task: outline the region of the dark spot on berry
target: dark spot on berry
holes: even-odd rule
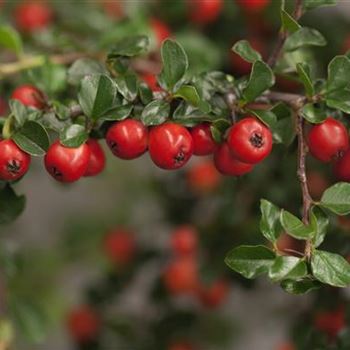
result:
[[[251,137],[249,141],[250,141],[253,146],[257,148],[261,148],[264,144],[264,140],[261,134],[257,133],[254,133]]]
[[[13,159],[7,163],[7,171],[12,174],[15,175],[16,175],[20,172],[21,168],[21,162],[15,159]]]
[[[55,178],[59,180],[62,180],[63,179],[63,175],[62,172],[61,172],[54,166],[52,167],[51,168],[51,173],[54,177]]]
[[[118,150],[118,146],[116,142],[110,140],[109,142],[108,140],[108,144],[113,153],[116,153]]]
[[[183,151],[181,149],[174,158],[175,162],[175,164],[181,164],[185,159],[185,155]]]

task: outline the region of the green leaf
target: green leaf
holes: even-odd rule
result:
[[[120,56],[133,57],[144,53],[147,51],[149,44],[149,38],[144,35],[135,35],[137,36],[132,36],[124,38],[116,43],[108,54],[108,58],[114,58]]]
[[[181,98],[185,100],[191,104],[197,108],[200,102],[200,98],[196,89],[194,86],[187,85],[183,85],[178,89],[174,95],[175,98]]]
[[[245,60],[249,62],[253,63],[258,60],[262,60],[262,57],[260,53],[253,49],[249,42],[246,40],[241,40],[237,42],[236,42],[232,48],[232,51],[236,53],[240,56]]]
[[[72,124],[64,129],[60,134],[60,140],[61,144],[67,147],[77,148],[81,145],[86,142],[89,136],[84,126],[83,126],[79,124]]]
[[[11,50],[15,52],[17,56],[21,56],[23,52],[23,44],[20,36],[17,31],[12,28],[13,27],[5,26],[1,26],[0,29],[0,46],[4,47]]]
[[[329,223],[329,219],[326,213],[318,207],[316,207],[316,206],[312,208],[310,220],[311,221],[311,225],[316,233],[314,236],[313,241],[313,246],[316,248],[322,243],[325,237]]]
[[[343,111],[345,113],[350,113],[350,91],[349,89],[345,89],[340,91],[339,90],[332,93],[326,96],[326,103],[328,107]]]
[[[281,15],[282,29],[291,33],[293,33],[297,31],[301,28],[300,24],[289,14],[283,9],[281,11]]]
[[[275,114],[270,110],[249,110],[246,112],[251,113],[254,115],[270,128],[274,128],[275,127],[277,122],[277,118]]]
[[[305,9],[309,10],[320,7],[325,6],[330,6],[335,5],[337,4],[337,0],[304,0],[303,4]]]
[[[131,104],[124,104],[126,105],[122,105],[115,107],[114,107],[106,112],[100,119],[103,120],[115,121],[116,120],[120,121],[126,119],[131,113],[133,109],[133,105]]]
[[[27,108],[18,100],[10,100],[9,102],[9,106],[12,113],[15,119],[18,124],[18,126],[23,126],[23,125],[27,118],[29,112]]]
[[[243,91],[243,96],[246,102],[250,102],[255,100],[258,97],[265,91],[274,85],[275,81],[274,75],[270,67],[265,63],[259,60],[253,64],[253,66],[247,86]]]
[[[307,275],[307,265],[303,259],[292,256],[278,256],[275,260],[269,271],[269,278],[275,281],[279,281],[287,279],[292,280],[297,280]]]
[[[341,182],[334,185],[329,188],[324,192],[319,205],[323,207],[328,209],[334,213],[338,215],[345,215],[350,214],[350,184],[348,183]]]
[[[319,289],[321,285],[320,284],[319,282],[307,279],[305,279],[300,281],[290,280],[285,280],[281,282],[281,286],[287,293],[297,295],[305,294],[313,290],[318,289]]]
[[[169,118],[170,114],[170,104],[162,100],[155,100],[150,103],[146,106],[145,107],[141,115],[141,120],[143,124],[149,126],[158,125],[163,123]]]
[[[0,224],[7,224],[15,220],[23,211],[25,207],[26,200],[25,196],[17,196],[11,186],[7,185],[0,190]]]
[[[324,251],[318,250],[314,250],[311,261],[311,266],[314,277],[321,282],[327,284],[337,287],[347,287],[350,283],[350,264],[340,255]]]
[[[326,40],[320,32],[315,29],[303,27],[297,31],[290,35],[287,39],[284,45],[284,49],[287,51],[293,51],[298,49],[302,47],[311,46],[324,46],[327,44]]]
[[[137,78],[135,74],[124,74],[126,75],[116,77],[115,80],[119,93],[128,101],[132,102],[136,99],[138,91],[138,82]]]
[[[260,229],[265,238],[272,242],[276,242],[280,234],[281,228],[279,219],[280,217],[280,209],[276,206],[270,202],[262,198],[260,204],[261,216],[260,225]]]
[[[302,110],[302,114],[305,119],[311,123],[315,124],[322,123],[327,117],[326,113],[322,110],[319,109],[312,104],[310,103],[304,106]]]
[[[235,248],[229,252],[225,259],[225,263],[233,270],[241,274],[245,277],[251,279],[256,277],[261,274],[268,272],[268,270],[273,263],[275,258],[275,254],[271,250],[264,246],[240,246]]]
[[[79,85],[81,81],[85,76],[92,75],[97,75],[106,74],[107,72],[104,66],[99,62],[89,58],[81,58],[74,62],[68,70],[67,79],[70,84],[75,85]]]
[[[273,133],[273,138],[275,143],[281,143],[285,145],[285,146],[289,146],[293,141],[296,135],[295,133],[295,129],[294,124],[292,118],[288,117],[286,117],[278,120],[276,126],[272,129]]]
[[[49,147],[50,143],[49,137],[45,129],[42,125],[37,122],[33,121],[26,121],[22,128],[16,133],[13,137],[14,142],[23,150],[27,153],[33,156],[40,156],[45,155]]]
[[[160,75],[160,79],[161,85],[165,90],[173,91],[176,85],[184,76],[187,71],[188,67],[188,58],[182,46],[175,41],[168,39],[163,42],[161,50],[161,54],[163,65],[163,69]]]
[[[296,67],[297,69],[298,74],[305,88],[306,94],[308,97],[312,97],[315,93],[313,85],[311,78],[310,68],[308,64],[306,63],[298,63]]]
[[[153,94],[152,90],[148,87],[148,85],[142,82],[143,83],[139,83],[139,92],[140,98],[143,104],[147,104],[151,102],[153,98]]]
[[[332,97],[332,93],[335,91],[344,89],[350,85],[349,79],[347,79],[350,73],[350,59],[345,56],[335,56],[329,64],[328,67],[327,93],[327,97]]]
[[[108,76],[104,75],[94,75],[92,76],[86,76],[81,82],[80,89],[78,95],[79,104],[80,104],[85,115],[95,120],[102,116],[105,112],[113,107],[114,100],[116,95],[116,85]]]
[[[309,226],[305,226],[301,220],[289,212],[285,210],[282,209],[280,217],[281,224],[284,229],[288,234],[297,239],[301,240],[305,240],[309,239],[313,237],[315,233],[314,229],[311,225]]]

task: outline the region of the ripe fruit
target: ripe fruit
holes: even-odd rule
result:
[[[109,129],[106,135],[106,141],[113,154],[119,158],[128,160],[137,158],[146,152],[147,148],[148,130],[140,121],[132,119],[127,119],[122,121],[114,123]]]
[[[14,99],[19,100],[22,104],[27,106],[32,107],[39,109],[44,109],[46,106],[46,99],[43,93],[39,89],[34,86],[30,85],[22,85],[18,87],[17,87],[12,94],[11,98]]]
[[[196,230],[193,226],[189,225],[184,225],[179,227],[172,232],[171,243],[172,249],[175,254],[186,256],[187,255],[191,255],[195,253],[197,249],[198,241],[198,234]]]
[[[11,140],[2,140],[0,143],[0,179],[6,181],[12,181],[16,180],[20,178],[28,171],[31,160],[31,156],[23,151]]]
[[[270,1],[271,0],[236,0],[237,5],[244,11],[250,13],[257,13],[262,11],[269,5]]]
[[[224,175],[235,176],[240,176],[250,172],[253,168],[253,165],[251,164],[244,163],[236,159],[231,153],[229,147],[227,143],[223,143],[214,153],[214,163],[218,171]]]
[[[223,0],[187,0],[189,8],[189,14],[190,20],[196,23],[202,24],[206,24],[215,21],[219,16],[223,6]]]
[[[312,127],[308,135],[308,144],[310,152],[314,157],[323,162],[329,162],[342,156],[343,153],[348,149],[349,145],[349,138],[348,131],[342,123],[338,121],[333,118],[329,117],[323,123],[315,125]]]
[[[52,10],[46,2],[40,1],[24,1],[15,8],[15,19],[16,25],[21,31],[30,33],[44,29],[50,25],[53,19],[53,14]]]
[[[146,73],[142,75],[141,78],[148,86],[153,92],[162,91],[162,88],[159,86],[156,75],[147,73]]]
[[[151,18],[150,21],[150,25],[155,37],[157,45],[161,47],[162,42],[171,36],[171,31],[167,24],[160,20],[156,18]]]
[[[314,318],[314,326],[319,330],[326,333],[331,339],[335,338],[340,331],[346,326],[344,307],[340,307],[336,310],[330,311],[321,311],[317,313]]]
[[[234,124],[230,129],[227,141],[231,154],[243,163],[255,164],[266,158],[270,153],[272,149],[272,133],[263,123],[252,117],[247,117]]]
[[[209,193],[214,191],[220,185],[221,179],[221,175],[211,160],[206,159],[198,163],[192,165],[187,174],[187,181],[189,186],[192,191],[199,195]]]
[[[71,148],[63,146],[59,141],[57,141],[51,145],[48,151],[45,156],[44,161],[46,169],[50,174],[53,177],[58,181],[67,183],[76,181],[82,177],[86,172],[89,164],[90,154],[90,149],[87,144],[83,144],[76,148]]]
[[[178,124],[169,122],[158,126],[153,127],[150,131],[149,138],[149,151],[151,158],[156,165],[163,169],[178,169],[185,165],[193,154],[193,140],[189,131],[184,127]]]
[[[136,243],[133,234],[129,231],[123,228],[119,228],[109,233],[105,238],[104,243],[104,249],[107,255],[112,262],[120,265],[124,265],[130,263],[134,259],[136,251]]]
[[[337,179],[343,181],[350,182],[350,149],[345,152],[345,153],[341,158],[337,160],[334,166],[334,173]]]
[[[214,140],[212,136],[209,123],[202,123],[204,124],[199,124],[196,126],[190,129],[190,132],[192,136],[193,140],[193,147],[194,145],[193,154],[196,155],[201,156],[208,155],[213,153],[217,147],[217,145]]]
[[[170,350],[194,350],[194,347],[187,343],[180,342],[178,343],[174,343],[167,349]]]
[[[121,2],[119,1],[101,0],[101,4],[105,13],[112,19],[114,19],[114,20],[122,18],[124,14],[123,12],[123,8]]]
[[[102,172],[105,166],[106,161],[104,152],[101,146],[97,140],[93,139],[89,139],[86,143],[89,147],[90,151],[90,156],[88,166],[84,176],[93,176],[97,175]]]
[[[180,257],[170,262],[166,268],[163,275],[163,281],[166,288],[170,293],[175,295],[182,294],[190,294],[195,292],[197,288],[198,284],[197,264],[193,258],[187,257]]]
[[[208,286],[202,286],[199,290],[199,298],[203,305],[207,307],[214,308],[220,306],[225,300],[229,292],[229,285],[227,281],[223,279],[214,282],[212,285]]]
[[[100,321],[95,311],[88,306],[84,305],[70,312],[68,316],[68,329],[73,339],[79,343],[86,343],[95,340],[98,334],[100,327]]]

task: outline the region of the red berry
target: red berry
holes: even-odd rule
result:
[[[17,87],[12,94],[11,98],[14,99],[18,100],[24,105],[32,107],[39,109],[44,109],[47,103],[46,104],[46,99],[44,95],[39,89],[34,86],[30,85],[22,85],[18,87]]]
[[[251,164],[244,163],[236,159],[230,152],[229,147],[227,143],[223,143],[216,151],[214,154],[214,162],[216,167],[218,171],[224,175],[235,176],[240,176],[250,172],[253,168],[253,165]]]
[[[159,167],[163,169],[178,169],[185,165],[193,154],[193,140],[189,131],[184,127],[178,124],[169,122],[152,128],[149,135],[149,153],[154,163]]]
[[[120,1],[114,1],[106,0],[102,0],[101,3],[102,6],[104,11],[111,19],[118,20],[122,18],[124,14],[123,12],[123,8]]]
[[[4,99],[0,98],[0,116],[4,116],[7,112],[7,107],[8,109],[6,101]]]
[[[136,251],[136,243],[133,235],[130,231],[120,228],[113,231],[106,236],[104,242],[104,248],[107,255],[112,262],[120,265],[124,265],[130,263],[134,259]]]
[[[171,262],[167,267],[164,272],[163,279],[164,284],[169,293],[176,295],[181,294],[190,294],[194,293],[197,289],[198,283],[198,276],[197,265],[194,259],[190,257],[181,257]]]
[[[146,152],[147,148],[148,134],[148,130],[140,121],[132,119],[127,119],[122,121],[114,123],[109,129],[106,135],[106,141],[113,154],[119,158],[128,160],[137,158]]]
[[[342,156],[343,153],[348,149],[349,145],[349,138],[348,131],[342,123],[338,121],[333,118],[329,117],[323,123],[315,125],[312,127],[308,135],[308,144],[310,152],[314,157],[323,162],[329,162]]]
[[[337,160],[334,166],[334,173],[337,179],[343,181],[350,182],[350,149],[345,152],[345,153],[341,158]]]
[[[189,7],[189,16],[191,20],[196,23],[202,24],[206,24],[215,21],[219,16],[223,6],[223,0],[187,0]]]
[[[18,28],[24,32],[33,32],[44,29],[50,25],[53,19],[53,13],[51,7],[46,2],[42,1],[26,1],[19,4],[15,9],[15,21]]]
[[[98,316],[95,311],[88,306],[82,306],[70,312],[68,316],[68,329],[72,337],[76,342],[81,343],[86,343],[94,340],[97,338],[101,324]]]
[[[88,167],[84,175],[85,176],[95,176],[102,172],[104,170],[105,166],[106,159],[105,158],[105,154],[101,146],[97,140],[93,139],[89,139],[86,143],[89,147],[90,151],[90,156],[89,160]]]
[[[148,86],[153,92],[162,91],[162,88],[159,86],[156,75],[152,74],[148,74],[146,73],[142,75],[141,78]]]
[[[194,350],[194,347],[188,343],[182,342],[176,342],[178,343],[174,343],[167,349],[170,350]]]
[[[332,311],[321,311],[316,314],[314,320],[314,326],[319,330],[326,333],[331,339],[335,338],[340,331],[346,326],[344,307],[341,307],[336,310]]]
[[[28,171],[31,160],[31,156],[23,151],[11,140],[2,140],[0,143],[0,179],[6,181],[12,181],[16,180],[20,178]]]
[[[193,147],[194,145],[193,153],[194,155],[201,156],[208,155],[213,153],[217,147],[217,145],[212,136],[209,123],[204,123],[196,126],[190,129],[191,134],[193,139]]]
[[[204,194],[212,192],[219,186],[222,178],[220,173],[219,173],[212,160],[206,160],[206,159],[202,161],[193,165],[189,170],[187,174],[187,179],[190,189],[194,192],[198,194]]]
[[[243,10],[249,13],[255,13],[263,11],[269,4],[270,2],[270,0],[236,0],[237,5],[241,7],[242,9]]]
[[[150,25],[152,30],[153,30],[156,41],[158,46],[161,46],[162,42],[168,38],[171,37],[171,31],[167,24],[160,20],[156,18],[151,18],[150,21]]]
[[[45,156],[44,161],[46,169],[50,174],[53,177],[58,181],[67,183],[76,181],[82,177],[86,172],[89,164],[90,156],[90,149],[87,144],[83,144],[76,148],[71,148],[63,146],[59,141],[57,141],[51,145],[48,151]]]
[[[295,346],[291,343],[283,343],[279,345],[276,350],[296,350]]]
[[[204,306],[208,307],[213,308],[220,306],[225,300],[228,295],[229,291],[229,285],[227,281],[223,279],[214,282],[212,285],[208,286],[201,286],[199,290],[199,296],[200,300]]]
[[[234,124],[230,129],[227,142],[232,155],[242,162],[251,164],[255,164],[266,158],[270,153],[272,149],[272,133],[263,123],[252,117],[247,117]]]
[[[171,241],[171,245],[173,250],[175,254],[186,256],[187,255],[192,255],[196,252],[198,243],[198,234],[196,230],[193,226],[189,225],[183,225],[174,230],[172,234]]]

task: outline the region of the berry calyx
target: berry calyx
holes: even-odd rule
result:
[[[25,152],[20,149],[12,140],[2,140],[0,143],[0,179],[6,181],[12,181],[16,180],[20,178],[28,171],[30,164],[31,160],[31,156]]]
[[[137,158],[146,152],[147,148],[148,138],[148,130],[140,121],[132,119],[127,119],[122,121],[114,123],[109,129],[106,135],[106,140],[107,144],[111,150],[114,155],[122,159],[128,160]]]
[[[201,123],[203,124],[199,124],[192,128],[190,130],[193,140],[193,154],[198,156],[202,156],[212,154],[218,146],[214,140],[212,136],[209,123]]]
[[[195,254],[197,249],[198,241],[198,235],[197,231],[193,226],[189,225],[183,225],[175,229],[172,233],[171,242],[171,246],[174,253],[178,255],[186,256]]]
[[[18,87],[13,91],[11,98],[20,101],[23,105],[36,108],[36,109],[40,109],[40,110],[45,108],[47,104],[46,98],[42,91],[35,87],[36,86],[28,85],[22,85]]]
[[[51,23],[53,19],[53,13],[51,7],[46,2],[42,1],[24,1],[15,8],[15,20],[17,28],[24,32],[32,33],[33,32],[42,30],[48,27]]]
[[[72,337],[76,342],[81,343],[87,343],[92,341],[96,339],[98,335],[100,329],[101,323],[99,318],[95,311],[91,307],[87,305],[83,305],[76,309],[71,311],[68,317],[68,329]]]
[[[323,162],[329,162],[336,159],[340,158],[349,147],[349,137],[348,132],[344,125],[339,121],[333,118],[329,117],[323,122],[312,127],[308,135],[307,139],[310,152],[315,158]]]
[[[206,24],[215,21],[219,16],[223,6],[223,0],[187,0],[189,8],[189,17],[192,22],[200,24]]]
[[[133,234],[129,231],[123,228],[119,228],[109,233],[105,238],[104,243],[104,249],[107,255],[112,262],[118,265],[125,265],[129,263],[134,259],[136,252],[136,243]]]
[[[87,144],[83,144],[76,148],[71,148],[63,146],[59,141],[57,141],[51,145],[48,151],[45,156],[44,161],[46,169],[52,177],[58,181],[62,182],[67,183],[73,182],[79,180],[86,172],[89,164],[90,156],[90,149]]]
[[[155,18],[151,18],[150,21],[150,25],[155,37],[157,45],[160,47],[163,41],[171,37],[171,31],[168,25],[164,22],[159,19]]]
[[[234,124],[231,128],[228,135],[227,143],[232,154],[236,159],[244,163],[255,164],[262,161],[264,159],[269,155],[272,149],[272,133],[265,125],[253,117],[247,117]]]
[[[153,127],[150,131],[149,136],[149,152],[152,160],[160,168],[169,170],[181,168],[188,162],[193,153],[193,140],[189,131],[184,126],[170,122],[168,122],[161,125]]]
[[[223,279],[215,281],[212,285],[207,286],[201,286],[198,292],[200,301],[201,301],[203,305],[209,308],[214,308],[220,306],[225,300],[228,295],[229,291],[229,285],[227,281]]]
[[[345,152],[345,154],[339,159],[338,159],[334,165],[334,169],[333,170],[335,175],[337,179],[343,181],[350,182],[350,149]]]
[[[223,143],[214,153],[214,163],[217,169],[221,174],[231,176],[241,176],[248,173],[253,170],[253,165],[251,164],[244,163],[236,159],[231,153],[229,147],[227,143]]]
[[[105,154],[101,146],[97,140],[93,139],[89,139],[86,143],[88,146],[90,150],[90,155],[87,169],[84,175],[85,176],[95,176],[102,172],[103,171],[105,167],[106,159]]]

